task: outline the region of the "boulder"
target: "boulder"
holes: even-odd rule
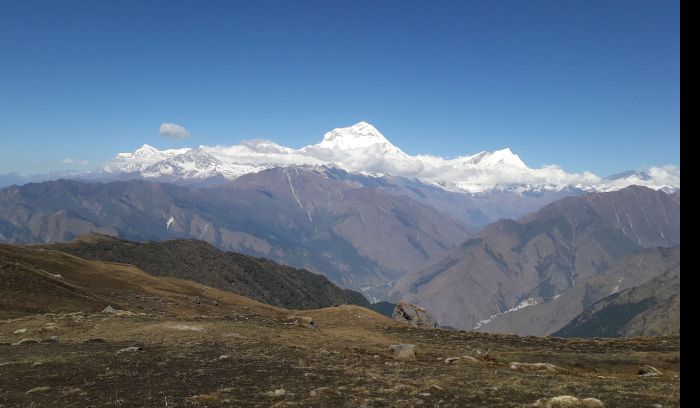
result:
[[[604,406],[600,400],[595,398],[588,398],[580,399],[572,396],[565,395],[549,398],[543,398],[536,401],[532,406],[539,408],[603,408]]]
[[[450,357],[445,359],[445,364],[479,364],[479,360],[471,356],[465,355],[466,356]]]
[[[638,368],[638,375],[641,377],[651,377],[658,376],[662,374],[658,369],[650,365],[644,365]]]
[[[287,324],[292,324],[303,327],[314,329],[318,328],[318,324],[311,318],[312,317],[291,315],[287,317]]]
[[[26,344],[34,344],[39,343],[39,340],[38,339],[30,338],[24,338],[16,342],[11,344],[14,346]]]
[[[425,309],[419,306],[400,301],[395,307],[392,316],[392,318],[396,321],[409,324],[416,327],[425,328],[437,328],[438,326],[437,322],[433,315]]]
[[[555,365],[548,363],[532,363],[510,362],[509,368],[513,370],[524,371],[544,371],[555,372],[560,370],[561,368]]]
[[[388,346],[394,353],[394,358],[398,360],[416,360],[415,349],[415,345],[411,344],[396,344]]]
[[[116,313],[117,311],[117,309],[116,309],[110,305],[107,305],[103,310],[102,312],[105,313]]]
[[[117,351],[119,352],[116,353],[134,352],[143,351],[143,348],[139,346],[131,346],[129,347],[123,348]]]
[[[112,305],[107,305],[102,311],[102,313],[111,314],[115,316],[122,317],[134,316],[134,313],[129,311],[117,309],[111,306]]]

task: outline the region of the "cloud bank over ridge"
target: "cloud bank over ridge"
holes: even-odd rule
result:
[[[187,154],[187,161],[207,161],[208,171],[190,172],[195,177],[207,177],[212,171],[229,178],[273,167],[292,165],[335,166],[350,172],[416,178],[449,190],[477,193],[494,188],[501,188],[530,190],[543,188],[553,190],[569,187],[601,191],[618,189],[634,184],[671,190],[680,188],[680,167],[672,165],[650,167],[643,172],[629,172],[622,177],[606,179],[590,172],[569,173],[557,165],[548,165],[537,168],[530,168],[509,148],[448,159],[430,155],[408,155],[388,141],[378,130],[368,123],[360,122],[352,126],[334,129],[326,133],[320,143],[296,149],[285,147],[268,140],[247,140],[237,145],[200,146],[196,149],[173,149],[161,151],[146,145],[132,153],[120,153],[105,169],[112,172],[141,172],[147,177],[156,177],[162,172],[177,172],[185,161],[181,155]]]

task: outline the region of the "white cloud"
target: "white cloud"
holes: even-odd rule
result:
[[[90,163],[86,160],[78,160],[70,158],[66,158],[60,161],[64,164],[71,164],[86,165]]]
[[[159,133],[163,136],[171,139],[175,139],[179,140],[189,138],[190,134],[187,129],[180,125],[173,123],[162,123],[159,129]]]

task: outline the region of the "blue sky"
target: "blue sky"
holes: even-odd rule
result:
[[[531,166],[556,163],[568,171],[589,170],[601,175],[653,165],[680,164],[680,123],[679,4],[675,1],[381,1],[60,1],[3,0],[0,4],[0,173],[27,172],[94,167],[120,151],[131,151],[146,142],[159,148],[236,143],[244,139],[265,138],[293,148],[318,142],[325,131],[364,120],[374,124],[391,141],[409,154],[428,153],[449,157],[509,147]],[[185,126],[193,137],[183,141],[167,139],[157,133],[162,121]],[[89,164],[60,163],[65,159],[88,160]]]

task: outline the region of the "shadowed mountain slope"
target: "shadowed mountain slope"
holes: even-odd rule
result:
[[[551,334],[561,328],[594,303],[613,294],[641,285],[656,277],[665,275],[670,271],[680,268],[680,245],[672,248],[653,248],[645,249],[625,257],[603,274],[595,275],[580,281],[570,288],[563,292],[555,299],[549,302],[540,303],[497,316],[488,323],[483,325],[479,330],[483,331],[500,332],[507,331],[522,335],[546,335]]]
[[[307,271],[284,266],[268,260],[231,252],[224,252],[203,241],[178,239],[161,242],[151,241],[143,243],[121,240],[113,237],[97,234],[89,234],[70,242],[44,245],[41,247],[69,253],[87,259],[131,264],[152,275],[173,277],[193,281],[248,297],[267,304],[293,309],[310,309],[332,306],[338,304],[356,304],[362,306],[369,306],[369,302],[358,292],[337,287],[324,276]]]
[[[628,337],[674,335],[680,335],[680,261],[676,266],[642,284],[611,295],[593,304],[561,329],[553,333],[554,336],[565,337]]]

